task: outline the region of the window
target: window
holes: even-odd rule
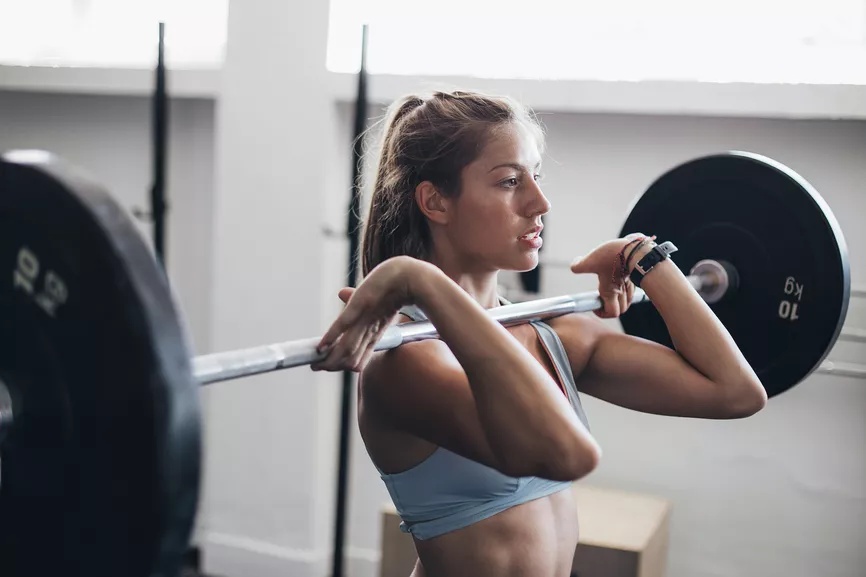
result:
[[[372,73],[420,75],[459,75],[513,78],[628,80],[648,79],[766,82],[866,83],[866,0],[727,0],[723,2],[696,2],[692,0],[610,0],[591,2],[576,0],[443,0],[418,2],[410,0],[331,0],[327,67],[334,72],[356,72],[359,65],[362,23],[369,23],[368,68]]]
[[[166,22],[166,58],[168,66],[185,67],[215,67],[221,65],[226,37],[228,0],[0,0],[0,62],[30,65],[152,67],[155,63],[159,21]]]

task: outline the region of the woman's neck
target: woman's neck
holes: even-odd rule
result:
[[[469,271],[464,267],[448,259],[434,258],[430,261],[437,266],[450,278],[454,281],[485,309],[500,306],[498,290],[498,272],[494,270],[478,271]]]

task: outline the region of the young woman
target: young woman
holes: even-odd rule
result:
[[[578,519],[570,485],[596,468],[602,452],[591,434],[577,394],[581,392],[635,410],[668,415],[713,418],[743,418],[763,408],[767,398],[761,383],[723,326],[669,257],[658,262],[638,282],[667,323],[676,351],[614,330],[591,314],[574,314],[506,329],[484,312],[503,303],[496,291],[499,270],[526,271],[537,265],[543,217],[551,208],[537,182],[543,151],[543,133],[530,112],[511,100],[466,91],[407,97],[395,103],[388,114],[362,251],[364,280],[357,288],[339,292],[346,306],[322,339],[319,350],[328,354],[312,369],[361,371],[359,390],[359,427],[368,450],[419,553],[414,576],[501,576],[568,577],[578,539]],[[572,264],[573,273],[596,273],[604,308],[595,314],[609,319],[627,311],[634,288],[629,274],[657,243],[637,233],[606,242]],[[441,337],[374,354],[372,347],[391,323],[429,318]]]

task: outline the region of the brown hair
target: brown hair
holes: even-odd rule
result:
[[[460,172],[480,154],[492,130],[507,123],[518,122],[528,127],[537,135],[539,147],[543,147],[543,130],[532,112],[508,97],[490,96],[474,92],[455,91],[451,92],[436,92],[426,99],[413,95],[403,97],[390,106],[385,117],[379,159],[361,247],[362,274],[366,275],[377,265],[393,256],[404,255],[424,259],[428,256],[431,240],[428,222],[415,201],[414,190],[421,182],[430,181],[444,194],[451,196],[460,194]]]

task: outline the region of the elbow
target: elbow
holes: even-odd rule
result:
[[[597,468],[601,461],[602,451],[598,444],[590,438],[583,437],[557,449],[549,451],[541,458],[534,459],[521,465],[515,464],[508,467],[509,471],[502,471],[513,476],[535,476],[555,481],[575,481],[587,476]]]
[[[766,390],[758,379],[748,381],[744,386],[738,388],[738,393],[731,396],[726,404],[726,417],[733,419],[747,418],[754,415],[762,410],[766,405],[768,401],[768,396]]]
[[[560,469],[551,471],[557,480],[570,481],[575,481],[584,478],[594,471],[600,463],[602,455],[602,451],[598,444],[593,441],[584,441],[583,446],[576,450],[571,451],[570,458],[562,460]]]

